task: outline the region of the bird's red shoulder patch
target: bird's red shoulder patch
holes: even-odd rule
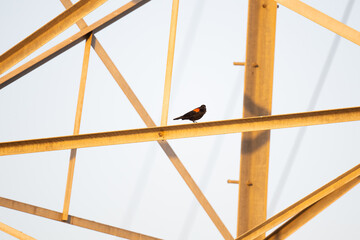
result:
[[[199,112],[200,110],[201,109],[197,108],[192,111],[196,112]]]

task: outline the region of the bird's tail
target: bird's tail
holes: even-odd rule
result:
[[[183,118],[181,116],[179,117],[173,119],[173,120],[177,120]]]

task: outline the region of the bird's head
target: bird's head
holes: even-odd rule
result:
[[[206,106],[205,105],[201,105],[200,108],[200,110],[205,111],[206,111]]]

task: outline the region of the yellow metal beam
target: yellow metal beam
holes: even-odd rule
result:
[[[244,132],[296,127],[325,124],[353,121],[360,121],[360,107],[347,108],[300,113],[266,116],[238,119],[208,122],[192,124],[188,124],[165,126],[107,132],[84,134],[37,139],[6,142],[0,143],[0,156],[18,154],[70,149],[132,143],[152,141],[160,141],[169,139],[173,139],[215,135]]]
[[[167,141],[159,141],[158,143],[181,176],[199,202],[224,238],[225,239],[233,240],[233,238],[228,230],[221,220],[204,195],[184,166]],[[103,62],[104,64],[129,100],[144,122],[148,127],[155,127],[156,125],[132,90],[123,77],[100,43],[94,36],[93,47],[95,51]],[[71,6],[70,0],[61,0],[61,1],[66,8]],[[85,22],[82,20],[77,23],[80,29],[87,26]]]
[[[170,27],[169,42],[168,49],[167,62],[166,69],[165,82],[164,89],[163,104],[162,108],[161,125],[163,126],[167,125],[168,115],[169,103],[170,99],[171,83],[172,78],[173,64],[175,48],[176,33],[177,25],[178,10],[179,6],[179,0],[173,0],[171,19]]]
[[[238,240],[251,240],[261,235],[275,227],[290,218],[294,216],[330,194],[339,189],[356,178],[360,177],[360,164],[353,168],[338,177],[300,200],[289,207],[280,212],[254,228],[240,236],[235,239]]]
[[[69,218],[67,222],[62,221],[62,213],[40,207],[20,202],[0,197],[0,206],[15,210],[34,215],[57,221],[70,224],[76,226],[96,231],[115,236],[120,237],[127,239],[140,240],[138,239],[145,240],[157,240],[160,238],[157,238],[130,231],[112,226],[81,218],[74,216],[69,215]]]
[[[81,0],[70,8],[59,15],[29,36],[7,51],[0,56],[0,75],[6,71],[36,50],[58,35],[64,31],[72,25],[77,21],[85,16],[107,1],[108,0]]]
[[[274,0],[278,3],[303,16],[337,34],[349,40],[358,45],[360,45],[360,32],[325,14],[298,0]]]
[[[265,238],[264,240],[278,240],[285,239],[309,221],[326,208],[358,184],[360,183],[360,177],[357,177],[337,190],[310,206],[295,216]]]
[[[23,240],[35,240],[35,238],[29,236],[20,231],[9,226],[5,224],[0,222],[0,231],[2,231],[18,239]]]
[[[270,115],[272,107],[274,57],[275,41],[276,20],[277,4],[272,0],[249,0],[248,9],[248,17],[246,49],[243,115],[244,118],[256,116]],[[238,236],[266,220],[267,204],[267,193],[270,141],[270,131],[244,132],[241,137],[241,152],[239,182],[238,218],[237,225],[237,236]]]
[[[89,26],[83,27],[80,32],[77,33],[53,47],[26,63],[17,68],[0,78],[0,89],[5,87],[40,66],[67,50],[76,45],[87,37],[91,32],[95,33],[99,31],[108,26],[119,19],[125,16],[129,13],[135,10],[151,0],[139,0],[137,1],[131,1],[108,15]],[[80,19],[77,23],[81,22]]]
[[[78,135],[80,130],[81,119],[84,99],[86,82],[88,70],[90,52],[92,41],[93,35],[92,32],[87,39],[85,45],[82,69],[80,83],[78,98],[75,120],[73,135]],[[71,149],[69,164],[67,180],[65,195],[64,201],[63,210],[62,220],[67,220],[68,216],[72,187],[74,171],[75,167],[76,155],[77,149]]]

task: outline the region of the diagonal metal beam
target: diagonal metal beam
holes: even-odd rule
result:
[[[72,36],[53,47],[36,57],[0,78],[0,90],[13,82],[47,62],[60,54],[76,45],[85,39],[91,32],[95,33],[99,31],[135,10],[151,0],[135,0],[129,2],[113,12],[89,26],[81,27],[81,31],[80,31]],[[77,24],[84,20],[80,19]]]
[[[152,127],[156,126],[154,122],[149,115],[139,100],[125,80],[121,73],[119,71],[114,63],[106,52],[105,50],[95,36],[93,43],[93,48],[108,70],[112,76],[124,93],[137,112],[148,127]]]
[[[233,240],[233,238],[228,230],[221,220],[191,176],[188,172],[167,141],[158,141],[158,143],[190,189],[212,221],[224,238],[224,239]],[[95,51],[120,87],[141,118],[148,127],[154,127],[156,126],[154,122],[132,90],[123,77],[100,43],[96,38],[94,38],[93,47]],[[71,0],[61,0],[61,1],[65,7],[71,6]],[[87,26],[85,22],[82,20],[77,23],[80,28]]]
[[[267,220],[249,231],[240,236],[235,239],[238,240],[250,240],[255,238],[259,236],[280,224],[290,218],[294,216],[330,194],[339,189],[356,178],[360,177],[360,164],[359,164],[330,182],[313,192],[297,202]]]
[[[18,154],[70,149],[122,144],[151,141],[158,141],[162,142],[169,139],[173,139],[215,135],[244,132],[296,127],[344,122],[360,120],[360,107],[348,108],[289,114],[255,117],[239,119],[217,121],[192,124],[188,124],[165,126],[106,132],[74,135],[37,139],[6,142],[0,143],[0,156]],[[168,154],[173,157],[173,152]]]
[[[91,45],[93,36],[92,32],[85,42],[85,47],[83,61],[79,90],[75,121],[73,134],[78,135],[80,131],[81,118],[82,114],[83,104],[85,92],[85,88],[87,77],[89,61]],[[62,220],[67,220],[68,216],[72,187],[74,173],[76,157],[77,149],[71,149],[70,156],[68,171],[67,181],[64,200]]]
[[[168,117],[168,113],[170,97],[171,85],[173,66],[175,47],[176,34],[177,26],[177,21],[179,4],[179,0],[173,0],[172,7],[171,19],[170,28],[169,40],[168,51],[166,69],[165,80],[164,89],[163,102],[161,120],[161,124],[162,126],[167,125]]]
[[[11,209],[30,214],[61,222],[88,229],[119,237],[127,239],[140,240],[157,240],[160,238],[157,238],[127,230],[108,225],[85,219],[80,218],[75,216],[70,216],[67,222],[62,221],[62,213],[36,206],[16,201],[0,197],[0,206]]]
[[[3,73],[39,48],[74,24],[74,23],[88,14],[107,1],[108,0],[81,0],[70,8],[59,15],[39,29],[7,51],[0,56],[0,74]]]
[[[350,190],[358,184],[360,183],[360,177],[357,177],[337,190],[305,209],[299,213],[268,236],[263,240],[278,240],[285,239],[317,215]]]
[[[360,32],[333,18],[302,2],[298,0],[274,0],[278,3],[303,16],[314,22],[343,37],[349,40],[358,45],[360,45]]]
[[[1,222],[0,223],[0,231],[2,231],[18,239],[23,240],[35,240],[35,238],[29,236],[20,231],[5,224]]]

